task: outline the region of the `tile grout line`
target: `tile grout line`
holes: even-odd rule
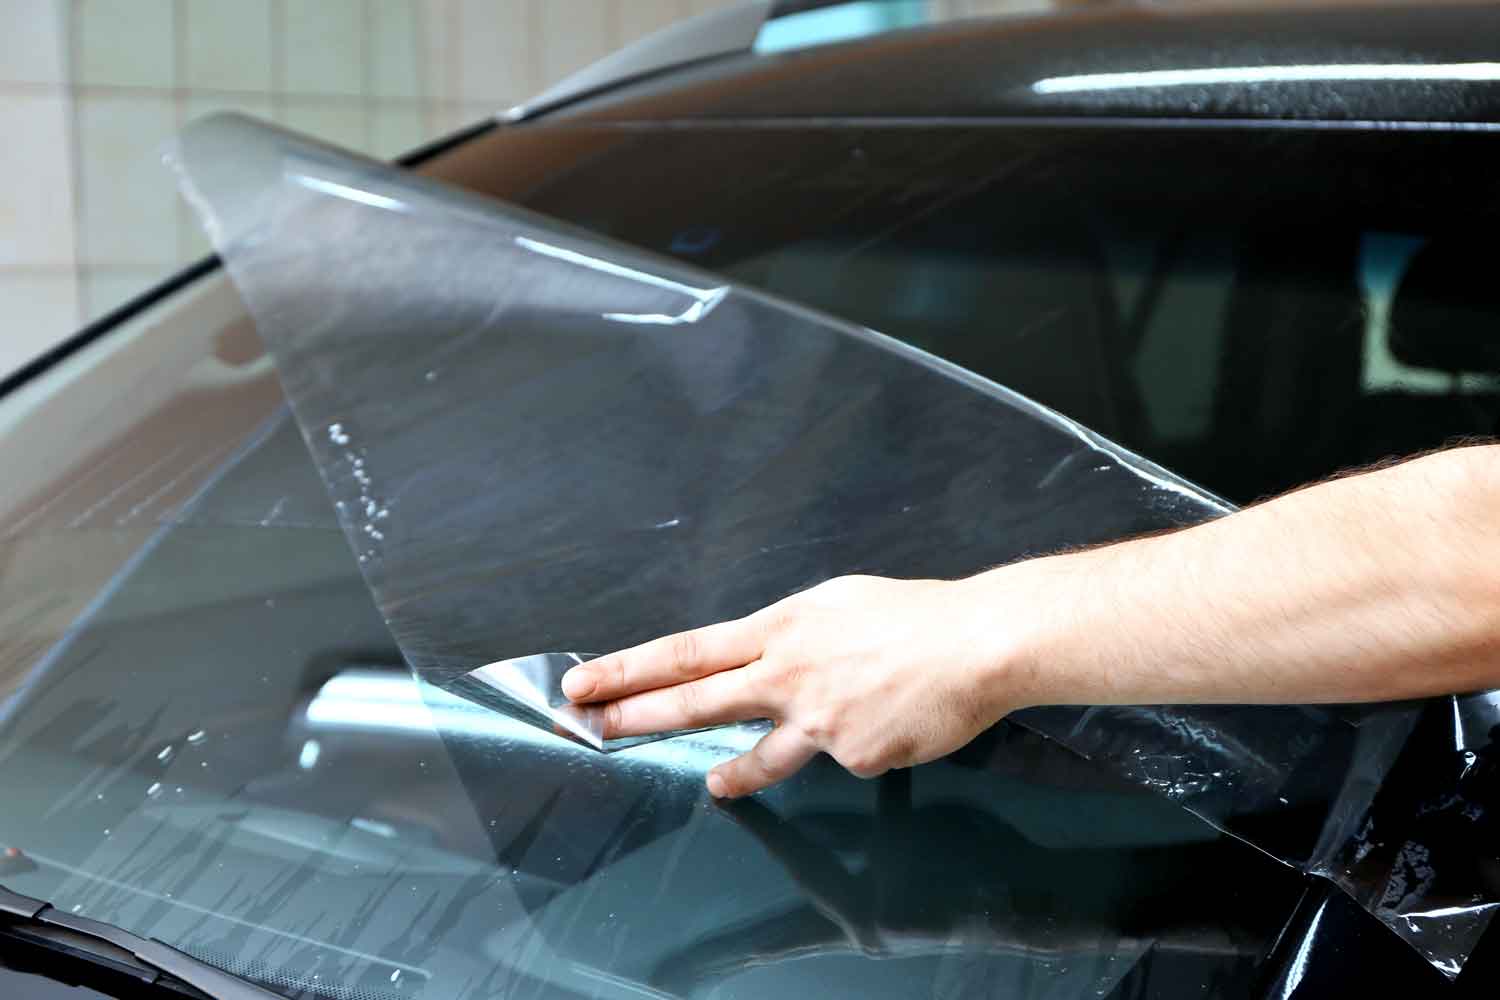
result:
[[[373,97],[375,73],[373,63],[373,0],[360,0],[361,41],[360,39],[362,126],[364,149],[360,150],[370,156],[379,156],[375,149],[375,131]]]
[[[542,63],[541,54],[546,48],[546,40],[542,38],[543,28],[540,3],[548,0],[527,0],[524,7],[524,46],[523,94],[506,95],[505,102],[509,105],[518,105],[544,90],[545,84],[539,84],[539,79],[545,75],[545,67]]]
[[[46,82],[19,80],[2,80],[0,84],[0,96],[29,97],[39,97],[52,96],[71,88],[67,82]]]
[[[196,98],[229,101],[256,99],[270,101],[274,96],[270,90],[87,84],[50,84],[0,83],[0,98],[32,99],[50,97],[79,98],[104,97],[169,100],[183,99],[189,101]],[[446,106],[486,104],[483,99],[448,98],[428,96],[377,95],[368,99],[377,107],[417,109],[428,103]],[[366,97],[327,91],[309,91],[282,95],[283,102],[294,104],[335,104],[348,105],[365,102]]]
[[[8,265],[0,267],[0,275],[35,278],[58,278],[76,274],[81,269],[86,276],[146,274],[157,277],[166,277],[177,265],[170,261],[115,261],[106,259],[82,265],[75,263]]]
[[[621,46],[621,34],[622,28],[620,4],[623,0],[605,0],[605,37],[607,52],[617,51]]]
[[[68,81],[66,104],[69,149],[67,158],[69,166],[69,181],[72,200],[74,233],[73,266],[75,289],[75,318],[80,327],[87,317],[85,261],[87,254],[87,239],[84,206],[85,193],[82,175],[81,146],[80,97],[74,90],[73,84],[80,61],[78,53],[81,18],[77,17],[73,6],[69,5],[65,14],[64,78]]]
[[[0,274],[9,277],[57,278],[77,273],[76,255],[66,263],[13,263],[0,266]]]
[[[0,97],[44,97],[69,92],[84,96],[155,98],[172,98],[176,96],[228,99],[268,98],[270,90],[246,88],[220,88],[166,87],[134,85],[84,84],[31,84],[19,82],[0,82]],[[329,91],[303,91],[285,96],[292,100],[310,100],[351,103],[363,100],[363,96]],[[374,98],[379,103],[419,103],[428,98],[396,95],[385,95]],[[457,99],[444,103],[464,103]]]
[[[285,94],[286,83],[285,60],[286,56],[284,35],[286,18],[285,0],[271,0],[271,83],[270,104],[273,118],[279,125],[284,125],[286,107]]]
[[[173,82],[174,86],[173,96],[176,131],[180,134],[187,124],[189,94],[188,87],[191,65],[189,34],[190,16],[186,0],[174,0],[173,10],[174,54]],[[179,195],[173,198],[175,232],[173,241],[179,266],[187,262],[190,255],[189,246],[191,242],[190,231],[194,221],[188,214],[190,210],[183,198]]]
[[[445,0],[449,33],[445,51],[448,57],[447,88],[448,98],[456,100],[462,95],[464,48],[461,43],[463,24],[463,12],[460,5],[461,0]],[[448,126],[444,123],[439,126],[439,131],[446,131]]]
[[[407,9],[411,12],[412,34],[411,40],[415,82],[417,87],[418,112],[421,123],[422,140],[426,142],[433,133],[432,125],[435,118],[435,105],[430,95],[431,69],[429,57],[431,42],[426,5],[420,5],[414,0],[409,0]]]

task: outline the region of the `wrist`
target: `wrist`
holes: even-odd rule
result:
[[[967,581],[984,612],[986,626],[982,660],[986,689],[1003,703],[1002,713],[1040,705],[1131,704],[1161,692],[1148,689],[1160,686],[1138,668],[1140,651],[1155,642],[1154,634],[1160,625],[1152,606],[1164,598],[1153,590],[1156,567],[1177,557],[1165,549],[1177,536],[1167,535],[1023,561],[983,573]]]
[[[1061,620],[1069,600],[1059,578],[1069,573],[1069,567],[1058,564],[1068,556],[1050,556],[1007,565],[956,582],[960,605],[970,609],[971,663],[975,676],[974,684],[989,716],[996,720],[1013,711],[1058,702],[1061,646],[1067,628]]]

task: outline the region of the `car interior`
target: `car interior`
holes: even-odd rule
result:
[[[693,262],[897,337],[1017,389],[1237,503],[1250,502],[1351,467],[1496,431],[1500,410],[1486,254],[1473,235],[1475,170],[1493,139],[1485,134],[1383,137],[1339,131],[1037,128],[878,128],[864,123],[808,137],[794,127],[717,128],[676,124],[658,134],[643,123],[623,135],[581,125],[537,129],[511,152],[503,134],[480,138],[468,152],[464,183],[610,235]],[[579,165],[538,182],[526,147],[548,130],[592,151]],[[733,196],[706,191],[681,166],[706,146]],[[621,207],[596,191],[604,173],[639,184],[641,201]],[[1265,163],[1263,184],[1248,191],[1224,166],[1248,155]],[[778,160],[777,146],[793,142],[800,156]],[[769,182],[762,166],[767,156],[779,166]]]

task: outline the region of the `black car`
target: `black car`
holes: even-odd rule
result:
[[[1494,996],[1500,940],[1484,923],[1500,891],[1489,799],[1463,800],[1463,835],[1478,843],[1459,907],[1402,907],[1439,889],[1428,855],[1369,836],[1351,866],[1380,863],[1397,897],[1354,897],[1332,884],[1342,873],[1278,860],[1260,848],[1325,828],[1289,785],[1277,816],[1212,823],[1182,807],[1186,775],[1145,783],[1009,721],[950,759],[861,783],[826,760],[754,801],[715,806],[702,791],[703,760],[754,737],[749,728],[691,735],[606,755],[485,711],[408,668],[368,583],[315,463],[348,443],[343,424],[309,424],[305,380],[269,353],[216,258],[180,274],[4,382],[0,408],[0,962],[0,992],[30,997],[60,979],[123,996],[250,996],[248,982],[291,997],[387,998],[855,996],[1139,997]],[[1103,11],[1053,19],[943,20],[784,48],[849,4],[757,4],[710,16],[625,52],[529,104],[405,158],[414,174],[511,205],[643,263],[665,258],[815,325],[880,332],[944,377],[991,380],[1042,404],[1098,454],[1136,454],[1197,484],[1204,511],[1226,509],[1358,464],[1497,431],[1500,360],[1487,224],[1500,208],[1493,164],[1500,121],[1500,10],[1474,6],[1224,12]],[[1413,709],[1409,742],[1392,747],[1382,809],[1454,821],[1444,779],[1494,783],[1489,699]],[[642,579],[610,577],[613,613],[593,634],[622,646],[726,605],[692,601],[711,579]],[[563,536],[529,572],[549,588],[485,577],[520,608],[509,628],[543,648],[590,597],[560,569],[579,556]],[[829,447],[755,487],[827,493],[846,471]],[[337,287],[385,233],[347,232],[348,257],[308,257],[303,274]],[[526,475],[570,460],[509,427],[495,437]],[[828,413],[858,415],[860,368],[831,370]],[[893,395],[888,425],[844,431],[921,449]],[[748,509],[735,513],[753,550],[712,552],[777,562]],[[414,392],[377,401],[398,422],[427,404]],[[912,570],[893,550],[858,555],[879,571]],[[952,481],[946,494],[973,505],[987,484]],[[1116,530],[1049,512],[1079,537]],[[254,272],[234,271],[264,328]],[[544,361],[570,364],[567,339]]]

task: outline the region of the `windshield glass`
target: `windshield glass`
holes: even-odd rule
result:
[[[0,735],[0,844],[22,850],[0,881],[280,987],[328,996],[653,995],[965,995],[983,988],[1025,996],[1176,994],[1176,984],[1246,996],[1302,886],[1294,872],[1041,739],[1004,725],[957,757],[875,783],[854,782],[827,764],[759,801],[721,809],[703,800],[700,774],[664,743],[605,769],[592,751],[474,716],[469,703],[407,673],[263,357],[229,298],[214,310],[174,301],[129,340],[136,352],[88,359],[108,379],[85,394],[80,371],[17,409],[7,448],[71,418],[80,440],[14,491],[0,567],[8,695]],[[658,161],[670,135],[535,127],[512,134],[512,168],[482,145],[442,165],[545,210],[745,275],[860,320],[879,308],[885,328],[951,357],[977,342],[1000,374],[1026,329],[979,327],[935,281],[948,277],[973,294],[1014,293],[1011,272],[1049,277],[1015,307],[1045,316],[1061,301],[1075,301],[1088,321],[1010,361],[1041,399],[1088,420],[1125,397],[1057,379],[1056,356],[1105,343],[1107,307],[1069,291],[1105,276],[1140,311],[1152,286],[1182,272],[1213,288],[1241,282],[1241,257],[1187,254],[1191,268],[1154,278],[1152,256],[1078,256],[1021,225],[1003,229],[1020,249],[963,254],[984,232],[938,226],[954,151],[976,148],[971,182],[997,177],[998,150],[1071,162],[1096,136],[1016,132],[914,141],[909,131],[830,138],[823,170],[764,179],[742,165],[716,207]],[[1359,434],[1429,436],[1485,413],[1493,401],[1482,359],[1439,389],[1402,374],[1432,357],[1400,347],[1382,325],[1390,361],[1368,360],[1369,326],[1326,348],[1368,359],[1354,383],[1373,416]],[[1089,368],[1114,391],[1138,378],[1161,422],[1131,423],[1152,457],[1195,456],[1210,470],[1214,439],[1221,366],[1167,347],[1197,387],[1156,389],[1147,365]],[[1348,271],[1385,297],[1431,238],[1414,206],[1386,197]],[[598,177],[635,177],[643,199],[675,185],[676,213],[605,198]],[[1266,139],[1289,159],[1344,149],[1359,138]],[[1204,325],[1198,311],[1129,348],[1241,327]],[[1309,265],[1260,289],[1320,289],[1342,270]],[[1179,140],[1205,170],[1230,139],[1206,135]],[[186,419],[170,405],[185,396],[222,403]],[[1338,437],[1306,462],[1338,462],[1349,439]],[[1294,475],[1266,460],[1252,466],[1262,477]],[[548,156],[591,166],[549,173]],[[1200,234],[1239,247],[1234,236],[1208,226]],[[1329,309],[1363,308],[1362,289]],[[728,161],[747,149],[718,135]],[[1404,423],[1375,410],[1405,403]],[[1215,488],[1241,472],[1222,461]],[[885,171],[862,175],[873,151]]]
[[[1000,729],[962,758],[867,785],[824,765],[782,792],[723,810],[706,803],[690,745],[601,768],[597,753],[528,728],[472,727],[469,705],[413,679],[388,637],[293,427],[279,420],[146,553],[48,663],[6,720],[0,767],[6,803],[0,841],[21,848],[34,867],[5,874],[10,887],[175,945],[222,967],[310,995],[447,997],[705,995],[727,986],[746,996],[791,991],[901,996],[1005,981],[1021,996],[1108,994],[1126,981],[1238,983],[1260,961],[1300,887],[1292,871],[1218,834],[1168,802],[1111,780],[1038,738]],[[1199,890],[1203,870],[1229,873],[1206,901]],[[438,734],[471,736],[455,755]]]
[[[1244,504],[1356,465],[1494,432],[1500,424],[1500,362],[1491,351],[1488,318],[1496,307],[1487,269],[1491,179],[1482,168],[1500,140],[1493,132],[1375,131],[1149,124],[895,123],[851,119],[836,123],[635,123],[562,129],[548,137],[484,136],[436,168],[446,179],[678,258],[912,343],[1042,402],[1235,503]],[[620,199],[605,177],[633,192]]]

